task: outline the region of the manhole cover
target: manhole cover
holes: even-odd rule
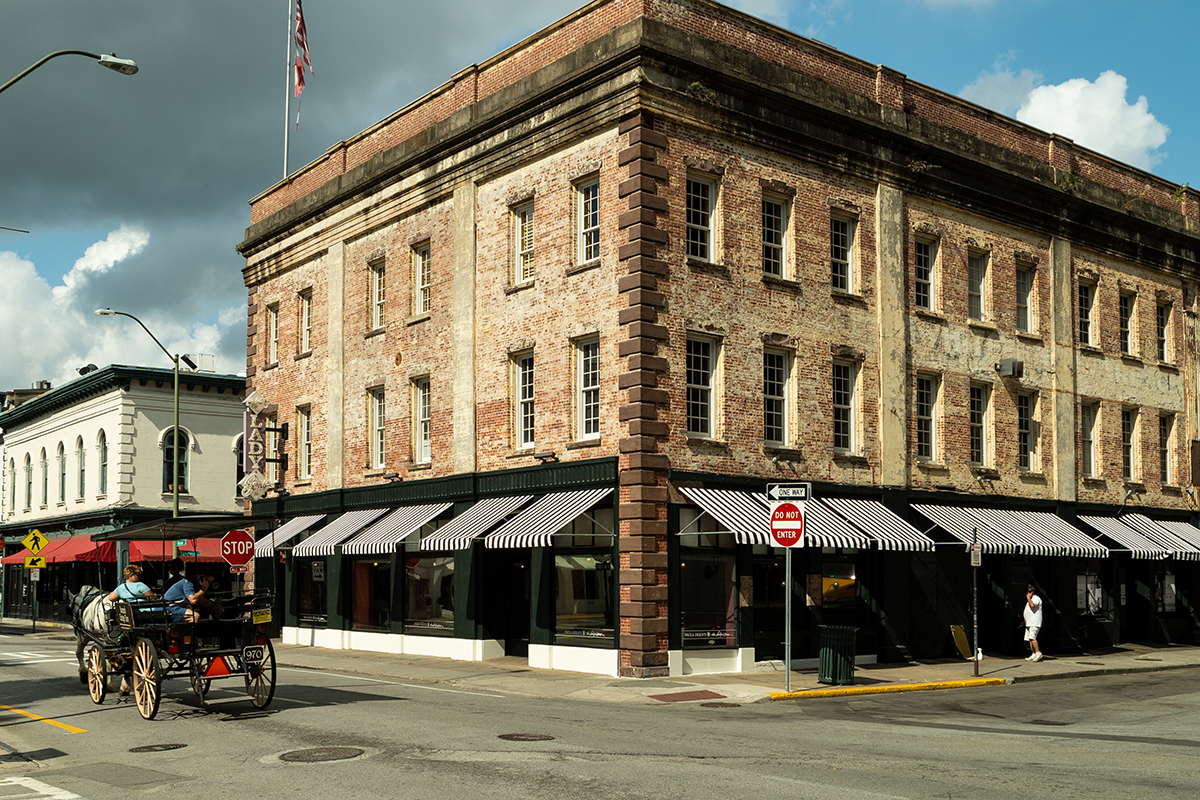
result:
[[[725,702],[709,702],[705,703],[701,703],[700,706],[707,708],[735,708],[740,707],[741,704]]]
[[[312,763],[350,759],[362,755],[365,751],[359,748],[347,747],[322,747],[293,751],[282,754],[279,759],[286,762],[307,763]]]
[[[508,741],[533,742],[536,741],[549,741],[554,739],[553,736],[542,734],[520,733],[499,734],[498,738]]]
[[[132,748],[128,751],[134,753],[142,753],[166,751],[184,748],[187,744],[177,743],[170,743],[168,744],[160,744],[141,746]]]

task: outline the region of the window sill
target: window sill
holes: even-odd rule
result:
[[[106,501],[108,495],[104,494],[100,494],[102,495],[97,495],[95,498],[95,502],[102,502]]]
[[[1048,479],[1042,471],[1027,470],[1018,470],[1018,477],[1022,480],[1034,482],[1044,482]]]
[[[312,356],[312,351],[308,350],[294,355],[292,360],[297,361],[306,359]]]
[[[1041,345],[1045,345],[1045,339],[1041,334],[1022,331],[1016,331],[1016,337],[1020,340],[1032,344]]]
[[[431,312],[427,311],[409,317],[404,320],[404,324],[407,326],[415,325],[427,321],[431,318]]]
[[[432,462],[428,461],[422,462],[414,462],[409,464],[406,470],[410,472],[417,471],[426,471],[432,469]]]
[[[48,509],[48,505],[44,504],[43,504],[38,507],[40,511],[44,511]],[[32,509],[28,507],[24,510],[28,511],[32,510]]]
[[[310,477],[292,482],[294,487],[302,487],[311,485],[312,481]]]
[[[369,331],[365,333],[363,338],[366,339],[372,338],[386,333],[386,326],[382,326]]]
[[[795,448],[791,448],[781,445],[765,444],[761,447],[763,455],[769,457],[775,462],[803,462],[805,458],[801,449]]]
[[[1131,365],[1144,366],[1144,360],[1135,354],[1122,352],[1120,355],[1122,361]]]
[[[1156,366],[1162,371],[1177,374],[1179,373],[1180,369],[1177,364],[1170,362],[1157,362]]]
[[[1101,348],[1090,344],[1079,343],[1077,346],[1077,350],[1082,353],[1103,357],[1104,354]]]
[[[971,466],[971,471],[973,475],[987,479],[997,479],[1000,477],[1000,473],[998,469],[984,466],[976,464]]]
[[[1144,482],[1127,479],[1125,479],[1123,485],[1126,490],[1133,490],[1140,493],[1146,493],[1146,488]]]
[[[859,465],[866,465],[870,462],[866,456],[850,452],[842,451],[836,449],[831,451],[833,460],[837,463]]]
[[[535,446],[526,447],[510,451],[505,457],[507,459],[512,459],[526,457],[531,457],[537,450]]]
[[[1081,482],[1086,486],[1094,488],[1105,488],[1107,485],[1107,481],[1102,478],[1094,476],[1080,476]]]
[[[569,276],[597,269],[602,266],[602,262],[600,258],[596,258],[589,261],[571,265],[565,271],[565,275]]]
[[[731,449],[730,444],[726,441],[694,434],[688,434],[687,439],[688,446],[694,450],[728,453]]]
[[[986,320],[968,319],[968,328],[984,333],[998,333],[999,329],[996,323]]]
[[[686,261],[687,267],[693,271],[702,272],[727,279],[731,277],[731,271],[727,266],[711,261],[702,260],[690,257]]]
[[[56,503],[56,508],[65,508],[67,504],[66,503],[65,501],[60,501]],[[172,495],[168,494],[167,497],[171,496]]]
[[[569,442],[565,444],[565,449],[569,451],[590,448],[599,447],[603,440],[598,435],[597,437]]]
[[[387,473],[387,467],[365,467],[363,473],[363,477],[368,478],[379,477]]]
[[[272,370],[278,368],[278,362],[272,362],[265,364],[262,368],[264,372]]]
[[[1160,488],[1161,494],[1168,494],[1177,496],[1182,494],[1183,490],[1182,486],[1171,484],[1162,484]]]
[[[867,303],[867,299],[864,295],[837,289],[831,288],[830,293],[831,298],[834,302],[866,307]]]
[[[173,500],[175,496],[172,492],[169,491],[160,493],[160,497],[164,500]],[[195,500],[187,491],[181,491],[178,496],[180,500],[186,499],[190,501]]]
[[[913,314],[918,317],[940,324],[947,324],[948,318],[942,313],[928,309],[924,309],[918,307],[913,309]]]
[[[764,272],[761,275],[761,282],[766,285],[777,288],[790,290],[798,292],[801,291],[801,284],[797,281],[788,279],[768,273]]]
[[[509,284],[504,289],[504,295],[510,295],[532,288],[535,284],[535,279],[530,279],[517,284]]]
[[[948,473],[950,470],[950,465],[944,462],[925,460],[917,460],[915,463],[920,470],[931,472]]]

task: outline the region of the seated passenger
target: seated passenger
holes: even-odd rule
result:
[[[123,600],[128,601],[153,598],[154,594],[150,588],[141,581],[142,569],[139,565],[130,564],[123,570],[124,582],[106,597],[108,601]]]
[[[174,621],[198,622],[200,617],[197,608],[212,609],[215,604],[205,596],[213,581],[211,573],[207,568],[191,568],[187,574],[165,591],[163,598],[168,604],[168,608]]]

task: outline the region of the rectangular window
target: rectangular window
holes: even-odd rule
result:
[[[297,408],[297,426],[298,430],[297,443],[297,477],[301,479],[308,479],[312,477],[312,441],[311,408],[307,406]]]
[[[369,329],[373,330],[381,328],[385,325],[385,262],[379,262],[371,266],[370,271],[371,288],[370,293],[371,306],[370,310]]]
[[[312,348],[311,337],[313,303],[312,290],[299,293],[299,312],[298,316],[299,338],[298,346],[301,353],[309,352]]]
[[[422,314],[427,313],[432,309],[431,292],[431,247],[428,243],[414,248],[413,253],[413,308],[414,314]]]
[[[278,362],[279,317],[279,309],[277,303],[267,307],[267,364],[274,364]]]
[[[379,469],[385,467],[385,392],[382,387],[368,391],[370,449],[369,468]]]
[[[830,237],[831,255],[831,288],[850,293],[855,290],[853,276],[854,268],[853,257],[856,222],[848,217],[833,215],[831,219],[831,233]]]
[[[1096,424],[1098,413],[1098,405],[1091,403],[1086,403],[1081,405],[1080,411],[1081,415],[1080,421],[1081,437],[1081,471],[1084,476],[1095,476],[1097,472],[1096,445]]]
[[[576,344],[575,365],[576,369],[575,406],[577,412],[576,433],[577,440],[592,439],[600,437],[600,406],[599,339],[593,338],[580,341]]]
[[[855,412],[856,396],[855,386],[856,380],[856,365],[850,362],[834,361],[832,368],[833,448],[845,452],[854,452],[856,444],[855,430],[857,421]]]
[[[1029,332],[1033,330],[1033,322],[1031,306],[1034,273],[1032,269],[1024,266],[1018,266],[1015,273],[1016,329],[1023,332]]]
[[[763,438],[766,443],[783,446],[788,442],[788,392],[791,355],[785,351],[773,350],[765,350],[763,364],[764,429]]]
[[[917,240],[914,245],[914,303],[916,308],[929,311],[934,310],[935,277],[934,272],[937,249],[937,243],[927,240]]]
[[[1136,409],[1124,408],[1121,413],[1122,423],[1122,475],[1125,480],[1135,480],[1138,468],[1136,446],[1136,433],[1137,413]]]
[[[519,448],[532,447],[535,442],[534,358],[532,352],[514,357],[514,391],[515,444]]]
[[[579,263],[587,263],[600,258],[599,180],[594,179],[579,185],[577,190],[578,196],[578,249],[577,258]]]
[[[687,343],[686,368],[687,412],[687,433],[694,435],[713,437],[715,432],[714,403],[716,344],[713,340],[700,338],[688,338]]]
[[[413,460],[418,463],[431,463],[431,395],[429,378],[422,378],[414,381],[413,424],[414,447]]]
[[[687,179],[686,214],[686,229],[687,257],[703,261],[711,261],[713,248],[713,231],[712,220],[716,190],[716,186],[713,180],[689,175]]]
[[[1164,485],[1174,485],[1175,477],[1172,467],[1171,450],[1171,443],[1174,426],[1175,415],[1163,413],[1159,417],[1159,456],[1160,482]]]
[[[1035,416],[1036,412],[1036,395],[1029,393],[1022,393],[1017,395],[1018,467],[1023,470],[1036,470],[1037,444],[1038,440]]]
[[[916,382],[916,455],[919,460],[934,460],[937,456],[936,425],[936,412],[938,399],[939,381],[933,376],[918,376]]]
[[[1171,304],[1159,302],[1156,306],[1156,345],[1157,357],[1160,362],[1169,362],[1171,355],[1169,347],[1169,337],[1171,314]]]
[[[517,284],[532,280],[535,275],[535,261],[534,257],[535,235],[535,226],[534,203],[529,202],[513,208],[514,228],[514,243],[513,247],[515,259],[514,280]]]
[[[1094,285],[1081,282],[1078,288],[1078,307],[1079,343],[1083,345],[1093,345],[1092,319],[1092,308],[1094,296]]]
[[[988,311],[987,304],[987,280],[988,258],[984,253],[968,253],[968,315],[970,319],[983,321]]]
[[[969,409],[969,430],[970,460],[973,465],[986,465],[989,457],[989,443],[987,434],[988,408],[990,396],[990,388],[982,384],[972,384],[970,388]]]
[[[278,416],[273,414],[267,417],[266,450],[266,477],[274,485],[280,480],[277,460],[279,456],[279,433],[270,429],[278,428]]]
[[[1133,354],[1133,326],[1135,303],[1135,295],[1128,293],[1121,293],[1119,299],[1120,341],[1120,351],[1124,354]]]
[[[762,268],[764,273],[782,278],[786,275],[784,269],[786,254],[786,233],[788,222],[788,203],[780,198],[764,196],[762,200],[762,241],[763,255]]]

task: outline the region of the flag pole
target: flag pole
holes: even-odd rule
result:
[[[289,173],[289,133],[291,85],[293,68],[292,63],[292,28],[294,15],[293,10],[293,0],[287,0],[288,13],[287,34],[286,70],[285,93],[285,129],[284,144],[283,177],[286,181]]]

